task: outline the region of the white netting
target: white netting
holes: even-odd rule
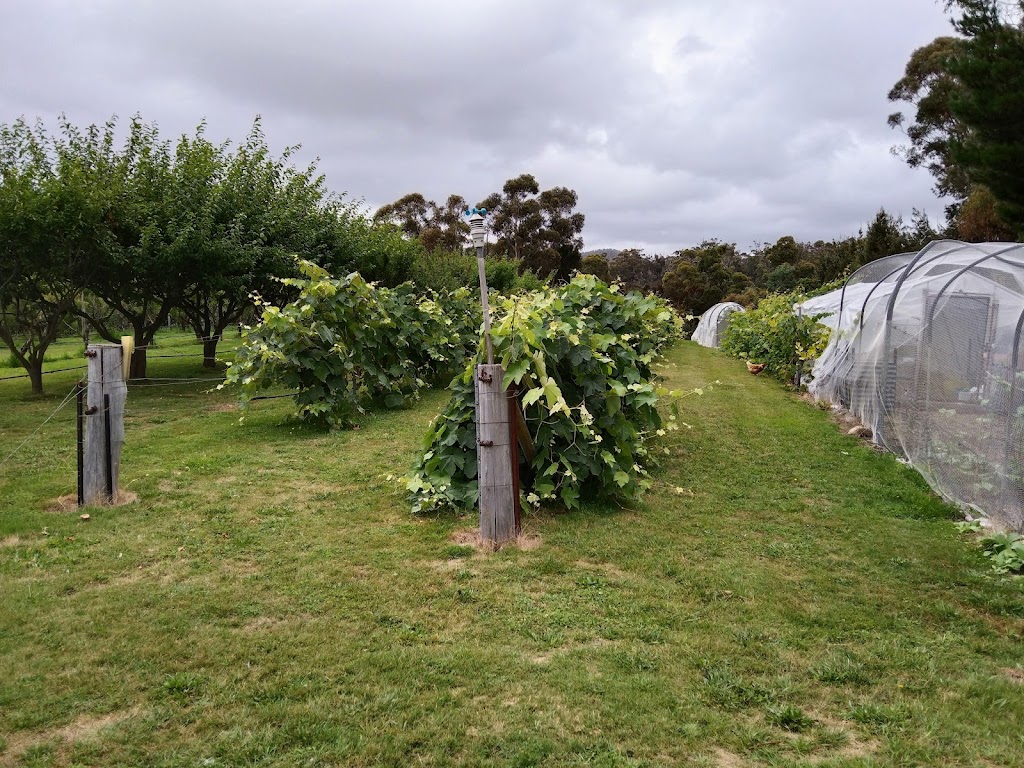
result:
[[[741,304],[734,302],[718,303],[701,315],[697,327],[691,336],[692,340],[703,346],[718,348],[728,324],[730,316],[735,312],[741,312],[745,311]]]
[[[839,294],[839,306],[835,306],[835,294],[827,294],[834,332],[827,348],[815,364],[809,389],[815,396],[846,407],[873,430],[875,442],[906,458],[940,494],[1013,529],[1024,530],[1024,338],[1024,245],[1001,243],[970,244],[937,240],[916,254],[902,254],[873,262],[854,273]],[[816,308],[800,305],[805,314]]]

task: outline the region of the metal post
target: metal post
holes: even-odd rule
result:
[[[104,421],[105,443],[105,469],[106,491],[110,503],[114,503],[113,464],[111,430],[111,422],[110,399],[109,394],[104,394]]]
[[[508,401],[509,417],[509,433],[513,488],[514,518],[514,532],[517,537],[521,534],[521,510],[520,491],[518,437],[517,421],[520,414],[517,394],[514,386],[507,389],[506,396]]]
[[[84,398],[85,388],[82,382],[79,381],[76,392],[77,410],[77,502],[78,506],[83,506],[85,497],[84,488]]]

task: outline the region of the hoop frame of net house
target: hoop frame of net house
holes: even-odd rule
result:
[[[1024,530],[1024,266],[1024,245],[1004,243],[969,244],[956,241],[935,241],[917,253],[895,255],[870,263],[853,274],[841,290],[831,342],[815,364],[809,389],[817,397],[846,407],[873,430],[875,442],[903,457],[944,497],[1011,530]]]
[[[701,315],[697,326],[690,338],[702,346],[716,348],[720,347],[721,341],[728,326],[730,317],[733,313],[746,311],[743,306],[735,302],[723,302],[715,305]]]

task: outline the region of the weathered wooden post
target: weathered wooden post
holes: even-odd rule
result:
[[[487,363],[476,367],[474,384],[477,432],[478,479],[481,541],[495,547],[515,539],[519,534],[516,510],[516,495],[518,491],[514,482],[513,463],[516,458],[513,443],[513,428],[510,421],[509,395],[502,386],[504,372],[502,366],[494,363],[490,326],[488,291],[485,272],[484,251],[485,232],[484,217],[486,209],[473,209],[467,212],[471,236],[476,249],[481,295],[484,317],[484,328]]]
[[[121,450],[124,438],[124,407],[127,391],[123,370],[125,348],[119,345],[104,344],[89,346],[85,353],[88,361],[88,374],[84,463],[84,501],[86,505],[114,503],[117,498]]]

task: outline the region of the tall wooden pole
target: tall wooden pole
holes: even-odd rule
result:
[[[493,365],[493,349],[490,330],[490,320],[488,290],[486,279],[484,252],[484,247],[481,243],[476,249],[483,315],[485,343],[487,360],[488,365]]]
[[[127,389],[122,372],[122,347],[118,345],[89,345],[86,352],[88,371],[84,468],[84,504],[89,505],[115,502],[119,485],[120,456],[124,439],[124,407]]]
[[[477,430],[478,478],[481,540],[496,546],[515,539],[518,535],[515,504],[515,487],[513,469],[513,428],[510,422],[510,411],[507,391],[502,388],[503,369],[500,364],[477,365],[475,380],[475,395]]]
[[[516,513],[516,487],[513,463],[515,458],[508,395],[502,385],[504,373],[501,364],[495,364],[491,334],[489,301],[484,258],[485,229],[483,215],[486,211],[470,211],[470,232],[476,248],[484,324],[484,334],[487,364],[476,366],[475,377],[475,404],[476,410],[480,535],[482,542],[494,547],[515,539],[519,532],[518,517]]]

